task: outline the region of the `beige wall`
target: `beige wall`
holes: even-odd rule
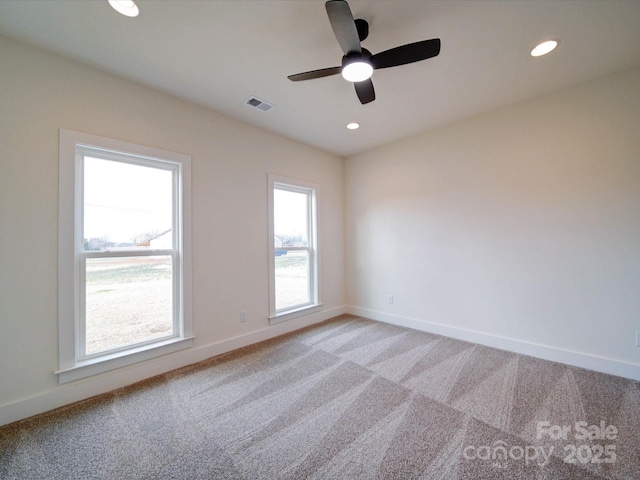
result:
[[[636,69],[479,116],[347,159],[345,164],[348,302],[354,311],[370,317],[608,371],[640,379],[640,348],[635,346],[635,332],[640,329],[640,69]],[[394,295],[394,304],[388,304],[388,295]]]
[[[343,160],[337,157],[124,80],[0,37],[0,338],[0,424],[150,376],[238,346],[258,340],[343,312]],[[57,385],[58,344],[57,331],[58,128],[65,128],[192,155],[193,323],[196,336],[194,348],[137,366],[62,386]],[[321,260],[323,314],[268,327],[267,175],[271,173],[320,184],[319,232],[323,250]],[[240,311],[247,310],[247,323],[240,323]]]

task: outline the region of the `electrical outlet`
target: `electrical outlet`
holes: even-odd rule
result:
[[[246,314],[247,316],[247,312],[245,311],[241,311],[240,323],[241,322],[245,322],[247,321]]]
[[[636,331],[636,346],[640,347],[640,331]]]
[[[393,295],[388,295],[388,304],[393,304],[394,302],[394,300]]]

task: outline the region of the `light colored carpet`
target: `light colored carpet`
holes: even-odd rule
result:
[[[0,428],[0,479],[327,479],[640,479],[640,383],[352,316],[343,316],[286,336],[246,348],[123,389]],[[603,421],[609,437],[580,439],[582,427],[596,434]]]

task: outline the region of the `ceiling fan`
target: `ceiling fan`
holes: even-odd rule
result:
[[[337,40],[344,53],[341,66],[320,69],[291,75],[286,78],[292,81],[298,81],[314,79],[341,73],[346,80],[353,82],[358,98],[363,105],[375,100],[375,91],[370,77],[375,69],[394,67],[427,59],[439,55],[441,42],[438,38],[407,44],[378,53],[374,55],[360,45],[368,36],[369,27],[368,22],[362,19],[354,19],[349,6],[345,0],[328,0],[325,5],[330,23]]]

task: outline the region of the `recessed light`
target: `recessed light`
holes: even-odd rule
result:
[[[539,44],[534,48],[533,48],[531,52],[531,56],[536,57],[542,56],[547,54],[554,50],[558,46],[559,42],[558,40],[549,40],[543,42]]]
[[[111,7],[115,9],[119,13],[128,17],[136,17],[139,15],[140,11],[138,7],[133,0],[108,0]]]
[[[350,122],[352,123],[347,124],[347,128],[351,130],[354,130],[359,128],[360,126],[359,124],[355,122]]]

